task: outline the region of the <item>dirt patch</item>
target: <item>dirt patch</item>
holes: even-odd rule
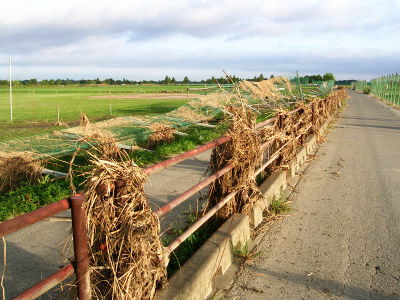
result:
[[[148,99],[157,100],[184,99],[188,99],[186,98],[192,99],[199,96],[198,94],[188,94],[184,93],[178,94],[169,94],[151,93],[145,94],[117,94],[109,95],[89,96],[86,98],[91,99],[120,99],[139,100]]]

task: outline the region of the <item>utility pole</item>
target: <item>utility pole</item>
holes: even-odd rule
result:
[[[13,59],[9,58],[9,91],[10,109],[10,120],[13,121],[13,112],[12,95],[12,68],[11,70],[12,64],[12,60]]]

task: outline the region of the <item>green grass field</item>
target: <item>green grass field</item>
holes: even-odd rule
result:
[[[148,93],[162,93],[162,91],[186,93],[186,87],[182,86],[143,86],[79,87],[70,86],[66,87],[28,87],[14,88],[13,93],[13,116],[15,121],[57,122],[58,118],[58,110],[60,115],[60,121],[64,122],[68,122],[79,119],[80,112],[84,112],[91,118],[96,119],[113,116],[146,114],[151,115],[165,113],[178,107],[186,102],[186,99],[150,99]],[[5,87],[0,88],[0,121],[8,121],[10,118],[10,110],[8,89]],[[108,95],[139,94],[142,92],[145,95],[143,100],[139,99],[118,99],[108,98]],[[100,96],[103,95],[104,99],[90,99],[91,96]]]
[[[59,118],[60,122],[69,124],[78,122],[81,112],[86,113],[91,120],[99,120],[117,116],[134,115],[154,115],[163,114],[179,107],[187,102],[186,96],[187,86],[161,85],[136,85],[132,86],[97,86],[37,87],[13,87],[13,122],[10,122],[10,114],[9,95],[7,87],[0,87],[0,140],[5,140],[49,132],[58,129],[55,125]],[[139,95],[134,99],[116,99],[111,96],[132,95]],[[169,93],[180,93],[179,99],[174,99]],[[101,99],[93,99],[92,96],[105,96]],[[170,99],[156,99],[166,95]],[[193,94],[200,91],[189,91]],[[193,89],[196,86],[188,86]],[[142,94],[144,99],[140,98]]]

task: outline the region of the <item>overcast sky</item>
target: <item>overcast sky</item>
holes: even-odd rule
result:
[[[303,74],[333,72],[338,79],[369,78],[390,73],[400,72],[400,0],[281,0],[277,1],[255,0],[216,0],[168,1],[146,0],[98,0],[94,1],[62,0],[5,0],[1,2],[0,17],[0,78],[6,79],[8,75],[8,58],[13,57],[15,79],[40,78],[97,78],[160,79],[169,75],[181,80],[186,74],[191,79],[199,79],[211,76],[222,76],[222,68],[229,73],[245,77],[257,74],[285,74],[298,70]]]

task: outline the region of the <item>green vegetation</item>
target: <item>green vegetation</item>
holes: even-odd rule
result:
[[[27,137],[35,135],[43,134],[52,132],[56,130],[60,130],[62,127],[52,124],[54,123],[33,122],[13,121],[15,122],[0,122],[0,141],[4,141],[12,139]]]
[[[144,166],[158,162],[162,160],[166,159],[171,156],[177,154],[190,150],[201,144],[203,144],[219,137],[225,132],[226,128],[225,126],[219,126],[213,129],[207,128],[191,127],[180,131],[187,133],[189,135],[183,136],[178,136],[173,142],[169,143],[162,144],[158,146],[152,151],[140,150],[133,152],[131,156],[136,163],[140,166]]]
[[[193,254],[196,250],[200,248],[203,243],[211,236],[222,223],[223,222],[213,219],[211,219],[203,225],[185,240],[181,245],[177,247],[171,255],[169,263],[167,269],[168,276],[170,276],[178,270]],[[198,220],[199,216],[195,213],[191,213],[188,217],[188,220],[185,227],[180,229],[174,229],[172,233],[167,237],[163,238],[163,245],[166,246],[170,244],[173,240],[184,232],[189,226],[193,224]]]
[[[371,91],[371,87],[368,86],[363,88],[363,93],[369,95]]]
[[[32,211],[46,205],[62,199],[63,198],[70,195],[69,181],[65,179],[58,179],[52,180],[47,176],[36,184],[31,185],[29,184],[24,184],[15,190],[0,195],[0,222],[19,215],[25,213]]]
[[[235,247],[232,247],[234,254],[235,254],[244,259],[245,263],[246,262],[262,254],[262,252],[261,251],[253,252],[251,250],[249,241],[247,241],[244,245],[240,245],[240,244]]]
[[[269,208],[269,212],[276,215],[285,213],[289,211],[290,209],[290,207],[287,201],[286,196],[284,193],[281,193],[281,195],[273,200]]]
[[[187,102],[187,98],[179,99],[113,99],[107,96],[108,92],[99,88],[81,88],[67,87],[57,92],[55,88],[36,88],[29,92],[26,88],[20,89],[16,89],[13,94],[13,112],[14,120],[19,121],[57,122],[59,112],[60,122],[70,122],[78,119],[81,112],[86,113],[90,119],[95,120],[101,118],[114,116],[137,115],[151,115],[162,114],[173,110]],[[10,109],[8,101],[0,101],[0,120],[6,121],[10,119]],[[0,89],[0,99],[7,99],[8,95],[5,89]],[[110,94],[123,93],[129,93],[129,89],[125,91],[116,89],[109,92]],[[105,98],[89,98],[97,95],[105,95]]]

